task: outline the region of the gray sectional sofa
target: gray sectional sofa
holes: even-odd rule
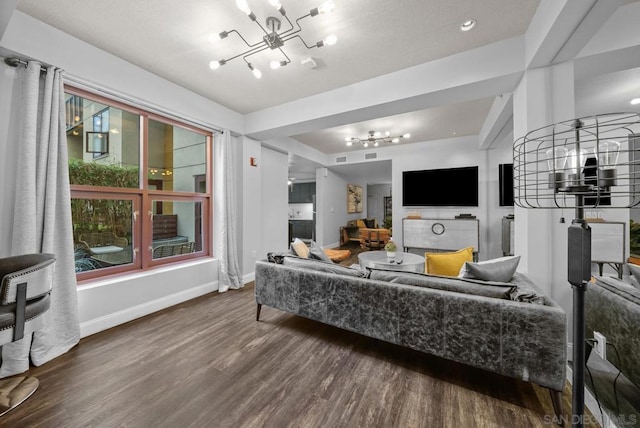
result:
[[[264,260],[255,263],[255,294],[257,305],[257,321],[264,305],[368,336],[448,359],[527,381],[549,388],[556,413],[561,414],[561,396],[565,383],[566,359],[566,315],[562,308],[538,290],[525,275],[516,273],[510,283],[494,283],[486,281],[387,271],[354,269],[325,262],[281,256],[277,263]]]
[[[613,412],[616,417],[621,418],[640,414],[640,367],[638,363],[640,358],[640,290],[636,281],[631,277],[624,281],[611,277],[595,276],[595,282],[589,285],[585,298],[585,321],[587,338],[592,338],[597,331],[606,337],[607,361],[603,361],[592,353],[586,365],[590,369],[587,380],[603,406]]]

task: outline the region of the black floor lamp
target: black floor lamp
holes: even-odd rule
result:
[[[585,322],[584,299],[591,276],[591,230],[585,220],[584,209],[615,208],[630,208],[640,204],[640,115],[636,113],[611,113],[580,118],[549,125],[532,131],[514,143],[514,202],[518,207],[535,209],[566,208],[575,208],[575,217],[568,229],[568,281],[573,289],[573,325],[572,426],[582,427],[584,423]]]

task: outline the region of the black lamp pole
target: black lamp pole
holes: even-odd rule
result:
[[[583,193],[585,189],[581,175],[580,148],[580,129],[583,123],[577,119],[574,123],[575,134],[576,162],[575,181],[569,187],[569,192],[574,191],[576,200],[575,218],[568,230],[568,280],[573,289],[573,337],[572,410],[572,426],[577,427],[584,427],[584,389],[585,355],[585,293],[587,289],[587,285],[591,277],[591,229],[584,219],[584,197]]]
[[[572,426],[583,427],[584,401],[585,344],[585,294],[590,277],[591,255],[591,229],[583,218],[575,218],[568,230],[568,278],[573,290],[573,358]]]

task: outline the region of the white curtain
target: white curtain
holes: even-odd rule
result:
[[[216,197],[215,209],[216,229],[216,255],[219,260],[219,292],[224,292],[230,289],[238,289],[244,286],[241,280],[237,252],[237,223],[238,215],[236,201],[236,180],[239,174],[236,167],[234,142],[229,131],[225,129],[222,134],[217,136],[214,140],[214,182],[214,189]]]
[[[41,73],[41,64],[31,60],[26,67],[18,66],[18,74],[22,84],[20,124],[19,151],[16,161],[14,224],[12,234],[11,255],[44,252],[56,254],[56,263],[50,308],[45,314],[45,328],[20,340],[2,347],[2,365],[0,369],[0,378],[29,370],[29,356],[36,367],[66,352],[78,342],[80,338],[74,258],[65,125],[65,109],[62,71],[53,67],[47,68],[46,73]]]

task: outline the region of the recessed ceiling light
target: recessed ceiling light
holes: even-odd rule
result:
[[[471,19],[466,21],[460,26],[460,30],[463,31],[468,31],[472,29],[475,26],[476,22],[475,20]]]
[[[630,103],[633,105],[635,105],[640,104],[640,98],[635,98],[633,99],[632,99]]]

